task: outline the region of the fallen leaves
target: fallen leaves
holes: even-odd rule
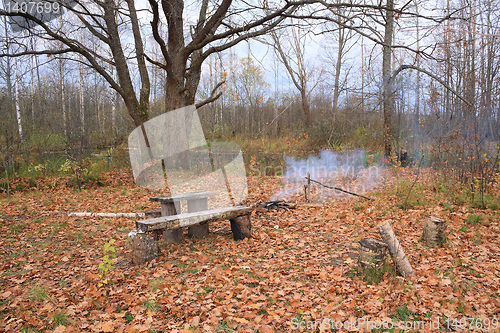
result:
[[[6,210],[2,216],[0,244],[3,250],[0,272],[0,331],[18,331],[30,328],[52,332],[145,332],[151,329],[172,332],[256,332],[289,331],[293,318],[308,321],[328,319],[342,322],[351,318],[364,318],[376,320],[399,320],[407,316],[429,321],[437,318],[490,317],[500,311],[499,223],[491,221],[486,225],[474,225],[460,231],[469,212],[458,207],[451,212],[441,207],[418,207],[405,211],[394,206],[395,198],[382,193],[374,203],[358,200],[300,205],[289,211],[282,210],[253,212],[254,237],[243,242],[233,242],[228,222],[211,224],[211,236],[202,240],[185,239],[183,243],[163,248],[163,257],[146,267],[129,266],[130,244],[126,234],[134,227],[134,220],[125,218],[69,218],[63,212],[72,210],[105,211],[135,211],[153,206],[148,200],[153,194],[137,188],[116,186],[78,192],[63,188],[48,192],[27,192],[0,200]],[[371,286],[355,275],[357,244],[361,238],[377,236],[376,224],[385,219],[392,219],[399,239],[417,274],[410,280],[388,275],[379,285]],[[449,224],[448,244],[442,249],[425,248],[419,241],[424,216],[430,213],[446,218]],[[112,238],[120,252],[109,277],[109,286],[97,288],[99,279],[97,266],[103,255],[102,246]],[[278,188],[279,179],[250,178],[248,204],[266,201]],[[56,309],[63,309],[69,322],[58,326],[51,316]],[[477,242],[477,232],[487,236],[482,243]]]

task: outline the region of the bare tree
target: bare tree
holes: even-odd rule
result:
[[[387,8],[385,14],[385,27],[382,56],[383,58],[382,68],[383,90],[384,136],[384,153],[386,157],[390,157],[392,150],[393,131],[392,124],[392,119],[394,111],[394,103],[393,80],[391,80],[392,70],[391,62],[394,31],[394,0],[387,0]]]
[[[283,21],[282,14],[291,13],[297,6],[290,3],[238,3],[232,0],[224,0],[218,4],[212,4],[208,0],[204,0],[199,4],[198,19],[194,25],[190,25],[184,14],[185,5],[183,0],[149,0],[150,10],[152,17],[149,27],[162,55],[161,61],[155,60],[147,54],[143,42],[143,38],[138,17],[138,11],[133,0],[126,0],[125,4],[111,0],[91,1],[78,1],[74,8],[66,6],[71,15],[64,19],[64,28],[58,29],[54,24],[43,22],[39,19],[24,13],[11,13],[0,9],[0,16],[9,17],[23,17],[39,26],[26,28],[28,34],[47,40],[59,41],[65,47],[58,50],[51,50],[42,45],[42,49],[33,50],[24,45],[22,35],[18,39],[18,49],[13,52],[2,52],[0,56],[18,56],[26,54],[63,54],[78,62],[81,58],[70,56],[75,53],[83,56],[85,65],[97,71],[123,99],[129,114],[137,126],[149,118],[150,80],[146,60],[166,71],[166,82],[165,111],[188,105],[194,104],[203,62],[212,54],[223,51],[249,38],[255,37],[266,33]],[[101,45],[97,51],[91,44],[79,41],[73,37],[73,32],[84,28],[97,39]],[[221,95],[214,91],[207,99],[197,104],[198,107],[213,101]],[[134,67],[138,69],[137,85],[133,79]],[[115,80],[109,68],[111,64],[115,69],[117,78]],[[129,51],[128,41],[133,41]]]
[[[305,119],[305,127],[311,127],[313,120],[310,107],[310,95],[319,83],[323,73],[322,69],[318,70],[309,68],[305,58],[305,46],[307,42],[307,34],[302,31],[299,27],[294,27],[292,23],[292,26],[282,31],[280,35],[275,31],[271,32],[273,43],[275,50],[278,55],[280,60],[285,67],[294,85],[300,94],[302,108]],[[284,37],[290,33],[290,38]]]

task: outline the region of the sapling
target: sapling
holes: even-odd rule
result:
[[[116,247],[113,246],[116,240],[110,240],[109,242],[105,243],[103,251],[104,255],[101,262],[98,267],[100,274],[99,273],[100,282],[98,283],[98,287],[102,287],[104,285],[108,284],[109,275],[109,271],[114,268],[113,261],[110,257],[115,258],[116,256],[115,251],[116,253]]]

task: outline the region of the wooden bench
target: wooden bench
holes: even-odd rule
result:
[[[157,230],[172,230],[195,225],[202,223],[207,223],[225,220],[230,220],[231,224],[231,229],[233,233],[234,240],[240,240],[251,236],[251,227],[250,214],[253,208],[241,206],[235,206],[233,207],[221,208],[196,212],[168,216],[164,216],[143,220],[136,221],[136,228],[139,233],[145,233]]]
[[[207,210],[208,204],[208,198],[215,194],[212,192],[201,191],[197,192],[183,193],[166,196],[159,196],[150,198],[151,201],[160,202],[161,206],[161,216],[168,216],[180,214],[182,212],[177,210],[178,207],[180,209],[182,202],[187,202],[187,212],[194,212]],[[209,227],[208,223],[202,223],[188,227],[188,237],[203,238],[207,236],[209,232]],[[165,229],[163,235],[167,243],[178,243],[182,242],[182,229]]]
[[[182,241],[182,227],[188,227],[188,235],[197,238],[204,238],[208,233],[208,223],[225,220],[230,220],[234,240],[239,240],[251,237],[251,225],[250,214],[253,208],[241,206],[227,207],[207,210],[207,198],[212,194],[209,192],[195,192],[192,193],[158,197],[151,198],[152,201],[157,201],[161,203],[161,216],[142,220],[136,221],[137,234],[134,238],[133,243],[133,262],[139,264],[153,260],[158,257],[158,236],[162,233],[164,238],[167,243],[179,242]],[[176,207],[179,207],[182,200],[187,200],[188,212],[186,213],[177,214]]]

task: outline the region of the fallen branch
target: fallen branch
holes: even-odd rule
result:
[[[334,187],[323,184],[320,182],[310,178],[311,177],[305,177],[308,181],[316,183],[324,187],[338,191],[351,195],[356,196],[369,200],[375,200],[372,198],[370,198],[363,195],[352,192],[336,187]]]
[[[70,217],[122,217],[137,218],[141,218],[145,217],[145,213],[111,213],[91,212],[71,212],[67,214]]]

